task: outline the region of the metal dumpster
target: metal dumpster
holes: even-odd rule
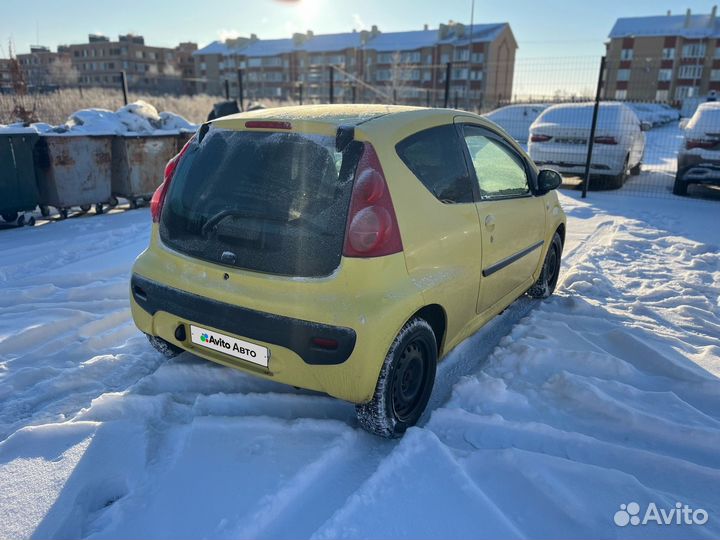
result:
[[[33,151],[39,137],[36,133],[20,133],[16,134],[0,134],[0,214],[5,222],[22,225],[24,221],[24,215],[21,222],[18,218],[18,212],[34,210],[38,203],[38,195],[33,158]]]
[[[132,209],[136,207],[139,199],[149,201],[153,193],[162,182],[164,177],[164,170],[167,163],[177,152],[177,141],[178,135],[125,135],[115,137],[112,144],[112,195],[127,198]]]
[[[39,202],[42,214],[47,215],[49,206],[57,208],[62,218],[66,217],[70,208],[78,205],[82,210],[87,212],[93,203],[97,213],[103,213],[103,203],[109,203],[111,196],[111,157],[112,135],[71,135],[63,134],[53,135],[48,134],[41,136],[36,146],[35,159],[39,193]]]
[[[181,131],[177,136],[177,152],[178,154],[185,144],[195,135],[195,131]]]

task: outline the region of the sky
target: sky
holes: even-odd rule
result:
[[[28,52],[31,44],[47,45],[54,50],[58,44],[86,43],[88,33],[100,33],[116,39],[118,34],[130,33],[141,34],[149,45],[174,46],[181,41],[195,41],[201,46],[222,38],[256,34],[261,38],[280,38],[311,29],[317,34],[367,29],[376,24],[382,32],[421,29],[425,23],[431,28],[449,20],[470,23],[472,0],[148,0],[123,0],[119,3],[96,0],[0,0],[0,57],[7,57],[11,41],[17,54]],[[710,13],[713,1],[603,0],[475,0],[474,22],[479,23],[509,22],[518,43],[516,89],[523,93],[532,93],[532,84],[522,84],[525,79],[546,83],[554,78],[564,78],[571,68],[577,76],[577,91],[590,91],[607,36],[616,18],[665,14],[669,9],[674,14],[684,14],[688,7],[695,13]]]

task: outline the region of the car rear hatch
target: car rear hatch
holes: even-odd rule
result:
[[[273,119],[229,118],[214,122],[191,143],[177,168],[165,200],[160,221],[160,239],[169,247],[195,258],[247,270],[285,276],[317,277],[330,275],[340,264],[355,171],[362,152],[362,144],[351,142],[338,151],[336,143],[338,124],[328,121],[288,121]]]

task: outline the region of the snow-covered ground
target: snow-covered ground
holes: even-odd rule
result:
[[[592,193],[586,203],[571,191],[560,196],[569,218],[562,276],[555,297],[541,303],[523,298],[453,352],[442,363],[428,413],[401,441],[385,441],[364,433],[357,425],[351,404],[268,382],[183,354],[169,362],[156,353],[132,325],[128,302],[128,275],[133,259],[147,245],[150,223],[148,210],[75,218],[39,227],[0,231],[0,538],[137,537],[379,538],[562,537],[718,537],[720,533],[720,262],[717,202],[682,199],[656,199]],[[708,512],[706,525],[615,525],[612,516],[630,501],[668,511],[678,502]]]

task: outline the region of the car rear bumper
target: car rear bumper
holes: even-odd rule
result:
[[[701,155],[693,154],[680,154],[678,157],[678,178],[689,183],[720,184],[720,159],[707,159]]]
[[[131,280],[131,294],[138,307],[153,316],[159,311],[165,311],[189,322],[212,327],[220,331],[248,338],[254,341],[275,345],[291,350],[305,363],[311,365],[336,365],[347,361],[353,351],[356,341],[356,332],[349,328],[328,325],[266,313],[222,302],[168,286],[133,273]],[[338,346],[329,350],[312,345],[313,337],[334,340]],[[182,333],[189,337],[190,331],[186,327]],[[184,322],[177,326],[186,326]]]
[[[530,156],[538,167],[550,167],[564,174],[575,175],[584,174],[587,155],[587,149],[581,145],[574,146],[564,145],[560,148],[548,148],[554,143],[535,143],[530,146]],[[623,168],[625,155],[624,151],[599,151],[596,144],[594,148],[590,170],[591,174],[615,176],[621,173]]]

